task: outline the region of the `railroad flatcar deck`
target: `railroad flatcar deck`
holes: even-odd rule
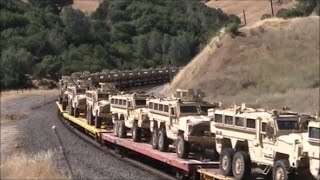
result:
[[[115,144],[144,155],[156,160],[163,162],[171,166],[177,167],[178,168],[187,172],[196,172],[197,168],[200,166],[204,168],[218,168],[218,162],[202,162],[197,160],[189,159],[181,159],[177,157],[176,153],[170,152],[163,152],[153,149],[152,150],[152,146],[146,143],[133,142],[131,139],[127,139],[115,137],[112,133],[103,133],[102,135],[102,139],[113,144]]]

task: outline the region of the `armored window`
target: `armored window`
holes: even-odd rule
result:
[[[153,109],[153,103],[150,102],[149,105],[149,109]]]
[[[320,128],[314,127],[309,127],[309,138],[318,139],[320,139]]]
[[[121,105],[122,105],[122,101],[124,100],[120,99],[119,98],[118,104]]]
[[[225,124],[232,125],[233,125],[233,116],[225,116]]]
[[[247,119],[247,122],[246,127],[251,128],[256,128],[256,123],[255,119]]]
[[[154,109],[157,110],[158,110],[158,104],[155,103],[154,105]]]
[[[235,125],[238,126],[244,126],[244,118],[239,117],[235,117]]]
[[[164,111],[167,112],[169,111],[169,108],[166,104],[164,107]]]
[[[262,122],[261,126],[261,130],[262,132],[266,132],[267,130],[267,123],[263,122]]]
[[[111,99],[111,104],[114,104],[114,99]]]
[[[146,106],[146,100],[144,99],[137,99],[136,101],[135,99],[135,104],[138,106]]]
[[[159,104],[159,111],[163,111],[163,105],[161,104]]]
[[[126,105],[126,100],[123,100],[122,105]]]
[[[220,123],[222,123],[222,115],[220,114],[215,114],[215,122]]]
[[[113,103],[118,104],[118,101],[120,100],[116,99],[115,98],[115,102]]]

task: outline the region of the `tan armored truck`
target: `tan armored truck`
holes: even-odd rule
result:
[[[299,168],[306,168],[308,165],[307,157],[302,155],[303,147],[301,140],[301,133],[306,131],[298,114],[290,111],[275,111],[269,112],[262,109],[256,109],[248,108],[243,104],[242,106],[228,109],[209,109],[209,115],[212,119],[211,126],[211,133],[215,133],[216,149],[220,155],[220,170],[223,175],[234,175],[235,179],[247,179],[250,175],[252,166],[257,166],[263,169],[263,174],[268,174],[272,169],[272,175],[274,180],[289,180],[293,174],[293,170]]]
[[[303,145],[304,150],[303,150],[307,155],[309,159],[309,165],[310,173],[318,180],[320,179],[320,121],[319,117],[316,117],[316,119],[308,123],[308,132],[304,134],[304,141],[303,139],[304,147]]]
[[[103,121],[105,123],[107,127],[108,128],[113,126],[111,110],[109,96],[115,93],[114,92],[104,87],[105,83],[100,83],[101,87],[97,89],[86,91],[86,95],[87,111],[86,117],[88,124],[93,125],[95,125],[96,128],[100,128]]]
[[[172,98],[151,98],[147,101],[148,107],[148,114],[150,121],[150,130],[152,133],[152,147],[161,151],[167,151],[169,147],[169,144],[173,144],[176,150],[177,156],[181,158],[187,158],[190,152],[202,152],[205,148],[214,148],[214,141],[211,137],[210,130],[210,118],[202,115],[201,106],[208,105],[202,101],[203,94],[197,94],[197,91],[189,90],[185,94],[181,95],[179,90]]]
[[[82,113],[86,114],[86,98],[85,93],[88,87],[82,84],[81,85],[82,81],[78,80],[78,84],[74,85],[68,87],[66,93],[68,97],[68,113],[73,116],[75,117],[79,117],[79,114]]]
[[[68,85],[70,82],[69,78],[67,77],[69,76],[62,76],[62,77],[59,81],[59,89],[58,102],[62,105],[62,109],[65,110],[66,110],[66,108],[68,104],[68,97],[66,93],[65,93],[67,89]]]
[[[111,109],[113,120],[114,131],[115,135],[122,138],[127,136],[127,130],[131,130],[132,134],[132,139],[136,142],[141,140],[141,137],[146,137],[150,134],[149,130],[150,126],[146,104],[146,99],[150,96],[144,93],[135,93],[127,94],[121,93],[123,94],[115,95],[111,96]]]

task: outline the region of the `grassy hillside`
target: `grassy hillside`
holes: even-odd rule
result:
[[[206,48],[193,59],[177,76],[173,81],[171,87],[171,91],[177,88],[201,88],[205,90],[209,100],[221,100],[226,104],[245,102],[257,106],[263,106],[269,108],[288,106],[296,110],[314,112],[319,106],[319,51],[320,47],[319,36],[319,16],[314,17],[300,18],[287,20],[275,19],[264,20],[250,27],[242,28],[240,36],[233,36],[222,32],[219,37],[213,38]]]

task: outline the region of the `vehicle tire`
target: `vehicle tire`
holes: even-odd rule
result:
[[[68,105],[68,103],[66,102],[62,102],[62,110],[65,111]]]
[[[244,151],[239,151],[234,154],[232,164],[232,170],[234,177],[238,180],[243,180],[248,179],[251,173],[251,161],[250,157],[248,153]]]
[[[118,137],[119,128],[119,124],[118,121],[115,121],[113,125],[113,132],[114,136]]]
[[[152,139],[151,144],[152,142],[152,148],[154,149],[158,149],[158,129],[156,128],[154,128],[152,134]]]
[[[290,178],[291,174],[290,169],[290,164],[288,160],[286,159],[279,159],[281,160],[277,160],[274,165],[273,170],[272,176],[273,178],[271,179],[276,180],[288,180],[292,178]]]
[[[159,150],[164,152],[168,151],[169,146],[168,139],[166,135],[165,129],[163,128],[161,128],[158,133],[158,148]]]
[[[178,135],[177,139],[176,150],[177,156],[180,158],[187,158],[189,154],[189,146],[188,144],[184,139],[183,135]]]
[[[60,95],[58,99],[59,104],[62,104],[62,97]]]
[[[74,116],[74,108],[72,106],[72,104],[70,110],[71,108],[70,112],[71,110],[71,115]]]
[[[139,142],[141,139],[141,130],[138,126],[138,123],[136,122],[134,122],[132,130],[132,138],[134,142]]]
[[[72,115],[72,106],[71,101],[68,101],[68,114],[71,115]]]
[[[101,118],[99,118],[96,114],[94,124],[96,128],[100,128],[101,126]]]
[[[79,108],[74,108],[74,117],[79,117]]]
[[[231,176],[232,174],[232,163],[234,154],[234,150],[230,148],[224,148],[221,153],[220,156],[220,160],[219,164],[221,173],[226,176]]]
[[[125,138],[127,134],[127,133],[124,120],[120,120],[122,121],[119,121],[119,124],[118,137],[123,138]]]

